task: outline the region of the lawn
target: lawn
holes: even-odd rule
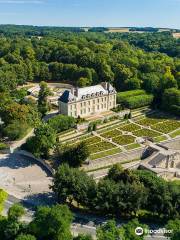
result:
[[[126,151],[127,150],[130,150],[135,149],[141,147],[141,145],[137,143],[135,143],[125,146]]]
[[[134,143],[135,139],[135,137],[128,135],[121,135],[121,136],[114,138],[113,137],[113,142],[114,142],[120,145],[127,145],[133,143]]]
[[[90,159],[93,160],[100,158],[101,158],[112,155],[117,154],[121,152],[121,149],[119,148],[115,148],[113,149],[99,153],[94,154],[90,156]]]
[[[180,129],[170,134],[171,137],[174,138],[178,136],[180,136]]]

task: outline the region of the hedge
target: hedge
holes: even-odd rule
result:
[[[71,129],[75,127],[76,123],[75,124],[75,119],[73,117],[61,115],[58,115],[48,120],[48,124],[58,133],[60,133],[69,129]]]
[[[125,107],[132,109],[138,108],[150,105],[151,104],[152,104],[154,97],[153,95],[149,94],[145,94],[141,95],[130,97],[127,99],[126,98],[125,104],[124,102]]]
[[[143,90],[130,90],[132,91],[119,92],[117,95],[117,103],[122,104],[124,104],[129,97],[137,96],[139,95],[143,95],[147,93]]]

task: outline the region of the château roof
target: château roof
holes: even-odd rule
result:
[[[102,83],[98,85],[81,88],[74,88],[71,90],[66,90],[59,99],[59,101],[66,103],[76,101],[80,101],[82,100],[95,98],[101,96],[110,94],[115,93],[116,93],[116,91],[111,84],[107,83]]]

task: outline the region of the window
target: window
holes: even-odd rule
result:
[[[77,116],[77,112],[75,111],[74,115]]]
[[[93,100],[93,104],[95,104],[95,100]]]
[[[103,109],[103,104],[101,104],[101,108]]]
[[[92,109],[88,108],[88,112],[91,112],[91,110]]]
[[[83,112],[81,109],[81,114],[82,116]]]
[[[84,106],[86,106],[86,102],[84,102]]]
[[[102,103],[104,100],[104,98],[102,98]]]
[[[81,102],[81,106],[82,108],[82,104]]]
[[[89,106],[90,105],[90,101],[88,101]]]
[[[104,108],[106,108],[106,102],[104,105]]]
[[[98,111],[99,109],[99,104],[97,107]]]
[[[99,104],[99,99],[97,101]]]

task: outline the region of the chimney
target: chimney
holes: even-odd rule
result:
[[[78,88],[71,88],[71,92],[74,96],[78,96]]]

